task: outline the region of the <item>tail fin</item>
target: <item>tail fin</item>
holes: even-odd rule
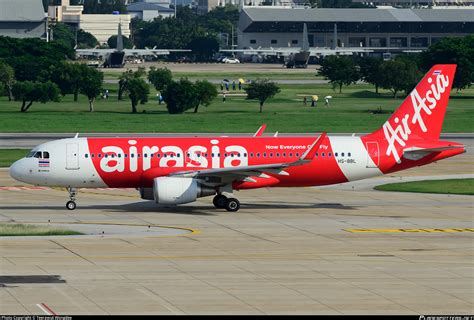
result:
[[[397,161],[400,161],[397,150],[411,144],[410,141],[430,140],[434,141],[438,140],[441,132],[445,114],[456,69],[456,65],[451,64],[433,66],[402,103],[399,107],[380,129],[366,137],[367,140],[386,141],[381,144],[387,144],[387,155],[392,154]]]

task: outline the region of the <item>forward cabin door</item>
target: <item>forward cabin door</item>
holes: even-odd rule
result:
[[[367,153],[367,158],[366,167],[369,168],[377,168],[379,165],[380,158],[379,147],[378,142],[368,142],[366,143]]]
[[[74,143],[71,143],[66,145],[66,169],[69,170],[75,170],[79,169],[79,151],[78,144]]]

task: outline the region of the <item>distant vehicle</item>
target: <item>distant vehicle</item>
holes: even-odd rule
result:
[[[152,200],[161,205],[176,205],[194,202],[197,198],[214,195],[213,206],[232,212],[239,210],[240,202],[231,196],[234,190],[252,189],[272,187],[298,187],[336,184],[373,177],[423,165],[464,153],[466,148],[462,144],[439,139],[455,73],[456,65],[434,65],[386,122],[375,132],[358,136],[328,136],[324,133],[318,136],[263,136],[265,124],[252,136],[225,137],[221,136],[195,137],[142,137],[132,134],[128,137],[87,138],[81,137],[46,142],[34,148],[26,157],[15,162],[10,168],[10,175],[16,180],[36,185],[68,188],[70,200],[66,204],[67,210],[75,209],[76,188],[137,188],[142,199]],[[189,211],[200,211],[191,207]]]
[[[226,58],[222,59],[222,62],[228,64],[236,64],[240,63],[240,60],[236,58]]]

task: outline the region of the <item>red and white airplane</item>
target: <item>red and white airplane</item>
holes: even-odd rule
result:
[[[464,146],[460,143],[439,140],[442,125],[457,65],[435,65],[378,131],[363,136],[331,137],[323,133],[319,137],[297,136],[287,137],[263,136],[264,124],[253,137],[208,137],[148,138],[140,137],[118,138],[95,138],[77,137],[48,142],[35,147],[26,157],[15,162],[10,168],[10,175],[17,180],[36,185],[62,187],[67,187],[70,199],[65,206],[70,210],[75,209],[76,188],[95,188],[100,187],[123,188],[137,188],[143,199],[154,200],[159,204],[175,205],[193,202],[200,197],[215,195],[213,202],[216,208],[224,208],[228,211],[237,211],[240,207],[239,200],[229,196],[234,190],[251,189],[265,187],[296,187],[329,185],[373,177],[409,168],[424,165],[465,152]]]

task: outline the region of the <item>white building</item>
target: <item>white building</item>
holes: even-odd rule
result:
[[[76,27],[94,35],[101,44],[105,44],[110,37],[117,34],[118,24],[121,24],[123,36],[129,38],[131,33],[130,28],[131,16],[128,14],[83,14],[83,5],[71,6],[69,0],[62,0],[60,6],[49,6],[48,13],[49,18],[53,21],[62,22]]]
[[[127,11],[129,15],[133,18],[137,18],[146,21],[151,21],[155,18],[160,17],[164,18],[169,17],[174,17],[174,9],[170,9],[169,6],[169,2],[163,4],[168,6],[163,6],[157,3],[139,2],[136,2],[131,4],[127,5]]]

